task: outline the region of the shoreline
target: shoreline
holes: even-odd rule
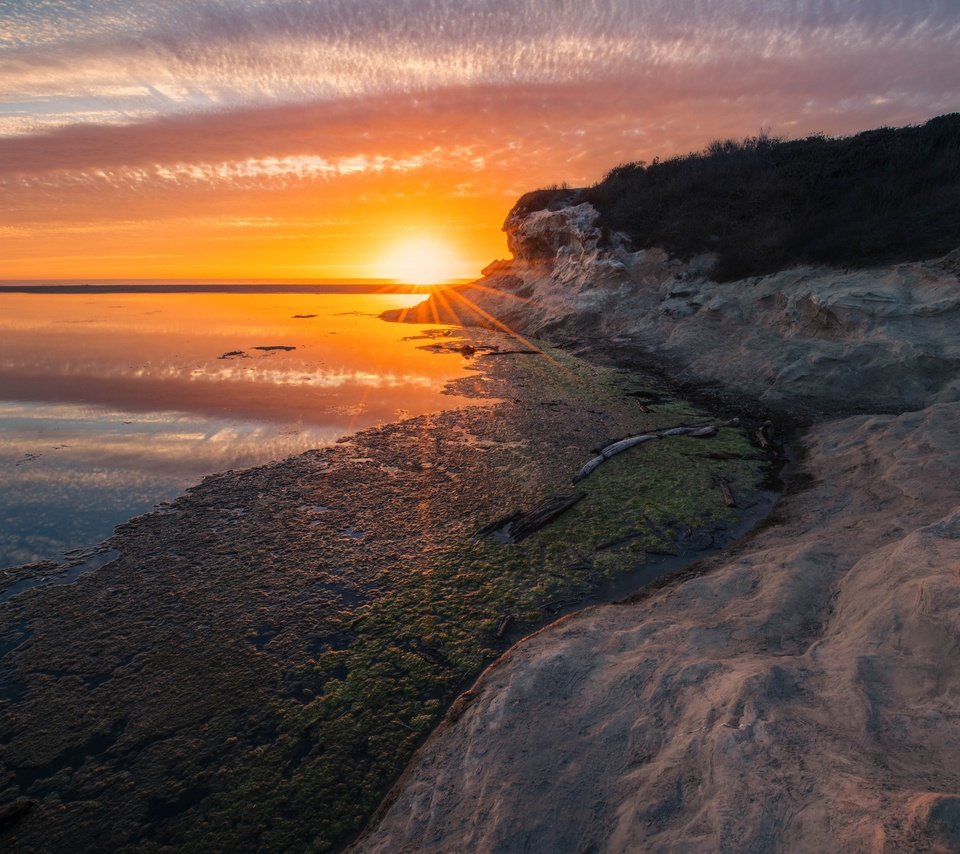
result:
[[[2,461],[10,486],[0,501],[0,568],[46,559],[57,560],[62,552],[78,546],[90,546],[109,536],[113,527],[196,484],[205,474],[244,468],[321,446],[365,427],[469,402],[440,392],[445,380],[463,375],[464,360],[458,354],[437,358],[400,339],[409,331],[383,323],[375,316],[386,307],[410,305],[424,296],[391,294],[244,295],[147,293],[127,295],[0,295],[0,336],[6,365],[0,375],[4,443]]]
[[[736,494],[746,501],[740,480],[761,463],[730,427],[719,439],[671,439],[622,455],[593,475],[587,490],[612,489],[612,505],[586,502],[523,544],[505,547],[473,536],[482,523],[503,514],[505,505],[528,508],[554,490],[563,490],[595,444],[622,437],[646,423],[668,427],[691,417],[688,405],[668,398],[649,406],[621,393],[625,375],[560,354],[485,357],[483,346],[510,347],[496,336],[466,332],[480,370],[451,388],[500,400],[360,432],[334,446],[259,468],[210,476],[171,505],[123,524],[105,544],[120,556],[72,584],[28,589],[0,605],[3,617],[0,697],[7,717],[5,766],[19,782],[4,792],[4,801],[31,803],[8,832],[15,848],[42,831],[49,840],[63,827],[82,837],[88,827],[115,822],[114,844],[136,837],[189,848],[216,839],[250,844],[253,825],[229,825],[239,805],[231,791],[256,799],[260,825],[275,827],[256,844],[284,847],[307,832],[332,840],[349,838],[379,799],[379,786],[394,779],[464,685],[517,638],[602,594],[605,573],[646,548],[694,553],[708,542],[685,523],[630,533],[626,545],[597,554],[591,569],[571,561],[576,519],[604,518],[625,499],[615,497],[639,475],[629,473],[664,456],[664,468],[648,469],[645,477],[730,468]],[[374,787],[342,801],[358,810],[307,822],[275,816],[298,815],[347,780]],[[393,745],[382,753],[350,754],[355,740]],[[385,705],[397,709],[392,722],[365,712]],[[733,459],[709,460],[709,449],[734,448]],[[710,482],[700,500],[723,507]],[[326,775],[360,762],[340,783]],[[700,513],[689,500],[668,512]],[[125,773],[140,781],[120,796]],[[200,832],[199,816],[222,816]],[[51,813],[55,792],[69,800]],[[164,783],[162,769],[181,768]],[[50,775],[71,771],[59,784]]]

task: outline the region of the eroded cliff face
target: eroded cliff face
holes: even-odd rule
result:
[[[960,283],[955,272],[960,250],[941,260],[862,270],[802,267],[767,276],[720,284],[709,279],[710,257],[681,262],[656,249],[631,252],[622,236],[601,231],[596,210],[585,202],[555,209],[526,212],[518,205],[503,225],[514,259],[489,265],[482,280],[430,301],[410,314],[410,319],[429,320],[437,317],[473,325],[504,325],[523,335],[541,336],[573,346],[630,347],[646,352],[679,379],[703,385],[718,384],[768,405],[814,417],[823,412],[898,411],[960,399],[957,371],[960,361]]]
[[[589,205],[569,209],[520,214],[506,221],[516,258],[490,266],[484,279],[448,301],[430,301],[441,317],[482,324],[504,322],[518,331],[584,347],[641,349],[686,381],[720,385],[815,422],[801,439],[807,487],[787,496],[762,532],[699,566],[701,574],[633,602],[583,611],[516,645],[480,679],[463,714],[440,728],[420,751],[380,822],[358,846],[364,851],[960,851],[960,504],[960,251],[935,261],[868,270],[801,268],[723,285],[709,280],[709,258],[682,263],[656,250],[631,252],[622,241],[599,234]]]
[[[583,203],[554,210],[546,209],[524,214],[515,208],[508,216],[503,229],[507,233],[508,247],[516,260],[553,262],[559,253],[581,257],[598,249],[602,235],[601,229],[596,225],[597,211],[589,204]]]

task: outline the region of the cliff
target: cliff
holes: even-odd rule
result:
[[[372,832],[358,845],[362,851],[777,851],[952,851],[960,849],[960,630],[960,334],[960,255],[860,270],[808,265],[723,284],[711,279],[712,257],[679,260],[656,248],[632,250],[626,237],[606,232],[595,209],[575,192],[557,191],[545,199],[522,199],[505,223],[514,260],[494,263],[479,283],[436,295],[404,318],[498,325],[580,349],[659,364],[675,380],[797,415],[811,424],[800,439],[793,487],[762,531],[699,567],[698,574],[623,604],[582,611],[520,643],[489,669],[450,720],[425,744]]]

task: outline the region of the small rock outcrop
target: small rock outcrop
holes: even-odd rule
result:
[[[514,209],[508,217],[503,229],[507,233],[508,247],[518,261],[542,261],[553,262],[561,252],[572,253],[580,255],[597,249],[601,238],[601,230],[595,223],[598,217],[596,209],[587,202],[555,210],[539,210],[520,216]]]

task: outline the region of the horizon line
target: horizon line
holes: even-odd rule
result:
[[[422,284],[383,279],[375,280],[344,279],[340,280],[280,279],[207,279],[193,278],[171,279],[132,279],[128,278],[106,279],[0,279],[0,293],[70,293],[74,294],[117,293],[242,293],[247,292],[338,293],[429,293],[437,289],[452,287],[469,283],[475,279],[458,279],[432,284]]]

